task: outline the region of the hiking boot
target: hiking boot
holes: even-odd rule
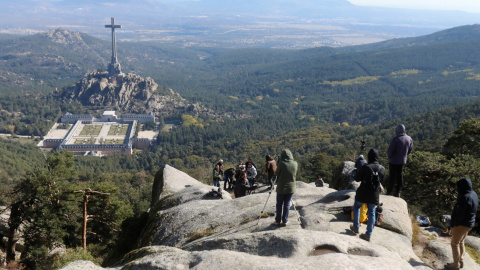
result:
[[[354,225],[350,225],[350,230],[354,232],[356,234],[360,233],[359,232],[359,229],[355,228]]]
[[[280,223],[275,221],[272,225],[276,226],[280,226],[281,224]]]
[[[362,234],[361,233],[360,238],[366,241],[370,242],[370,236],[369,238],[366,234]]]
[[[286,227],[288,223],[288,222],[283,223],[282,221],[281,225],[282,227]]]

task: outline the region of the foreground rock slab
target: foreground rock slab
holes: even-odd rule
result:
[[[205,196],[212,188],[167,165],[156,177],[148,220],[143,229],[135,250],[125,256],[114,269],[298,269],[435,269],[422,262],[423,258],[418,257],[412,249],[412,226],[405,201],[391,196],[381,196],[380,200],[383,204],[384,216],[382,225],[375,228],[370,242],[364,241],[348,229],[351,223],[351,212],[347,209],[353,205],[355,192],[351,190],[338,191],[327,187],[315,187],[313,183],[309,184],[298,182],[290,213],[288,227],[278,227],[273,225],[275,212],[275,192],[270,194],[267,190],[258,190],[254,194],[233,200],[228,194],[222,199],[213,199]],[[467,264],[474,269],[480,269],[470,258]],[[445,255],[441,262],[447,261],[452,256],[445,251]],[[364,233],[366,224],[359,229]]]

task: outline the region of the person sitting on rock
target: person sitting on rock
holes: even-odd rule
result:
[[[235,198],[239,198],[244,196],[248,194],[248,192],[257,188],[257,186],[249,186],[247,183],[247,174],[245,171],[236,182],[234,189],[234,192]]]
[[[324,182],[321,176],[318,176],[317,180],[315,180],[315,186],[318,187],[324,187]]]
[[[365,202],[368,208],[367,215],[368,220],[366,233],[359,236],[366,241],[370,241],[375,223],[375,211],[378,204],[379,206],[379,197],[381,190],[380,182],[384,181],[385,175],[385,168],[378,163],[379,155],[376,149],[372,148],[368,153],[368,164],[362,166],[354,176],[355,181],[362,181],[356,192],[355,201],[353,207],[353,214],[354,218],[353,223],[350,228],[355,234],[359,234],[359,227],[360,209]]]
[[[213,170],[213,185],[216,187],[220,187],[220,180],[221,180],[219,168],[220,166],[217,164]]]

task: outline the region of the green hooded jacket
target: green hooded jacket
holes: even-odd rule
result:
[[[278,194],[285,194],[294,193],[296,189],[296,176],[298,168],[298,163],[294,160],[293,155],[290,150],[286,149],[281,152],[280,161],[278,165],[275,173],[277,176],[277,186],[276,190]]]

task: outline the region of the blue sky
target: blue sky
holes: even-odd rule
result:
[[[399,8],[416,9],[439,10],[457,10],[475,13],[480,13],[480,0],[347,0],[356,5],[367,6],[388,7]]]

